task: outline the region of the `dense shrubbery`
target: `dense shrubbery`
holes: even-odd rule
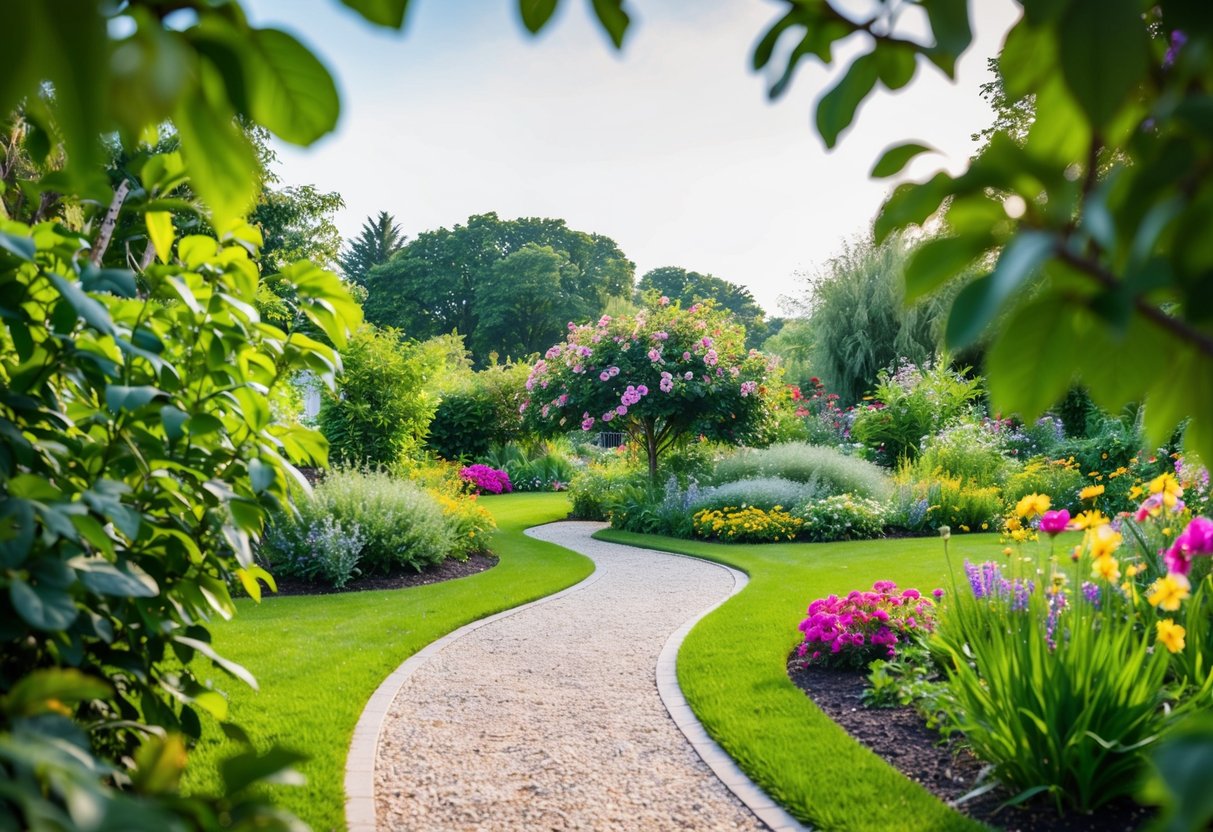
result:
[[[935,630],[935,603],[913,588],[899,592],[893,581],[877,581],[870,591],[853,591],[842,597],[833,595],[809,603],[806,617],[799,626],[804,639],[797,649],[797,655],[808,662],[816,662],[832,666],[863,667],[876,658],[892,658],[908,646],[921,644]],[[935,599],[942,597],[942,591],[935,590]]]
[[[887,522],[887,507],[882,503],[849,494],[840,494],[818,501],[809,503],[801,508],[799,515],[803,521],[802,537],[811,541],[833,541],[877,538],[882,534]]]
[[[526,447],[514,443],[493,447],[478,458],[481,462],[505,471],[509,476],[513,489],[520,491],[550,491],[567,489],[577,469],[577,465],[571,456],[571,448],[565,453],[569,443],[554,441],[534,443],[529,452]]]
[[[492,447],[517,440],[521,434],[521,415],[519,411],[524,392],[523,386],[530,369],[526,364],[493,365],[479,372],[463,374],[453,389],[444,391],[429,426],[426,443],[429,448],[447,460],[477,460],[489,453]]]
[[[802,527],[804,521],[777,505],[769,509],[752,506],[727,506],[720,509],[704,509],[696,512],[693,517],[694,532],[699,536],[719,539],[725,542],[744,543],[767,543],[794,540]]]
[[[740,451],[720,461],[716,466],[713,477],[718,483],[758,477],[775,477],[805,483],[814,483],[822,494],[851,493],[874,498],[887,498],[891,489],[891,482],[887,474],[871,463],[856,457],[848,456],[833,448],[794,443],[785,443],[765,449]]]
[[[776,477],[762,477],[735,481],[699,489],[693,496],[688,494],[688,502],[692,509],[721,509],[727,506],[751,506],[768,509],[780,506],[795,509],[829,493],[821,488],[817,481],[798,482]]]

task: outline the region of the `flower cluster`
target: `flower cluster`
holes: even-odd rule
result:
[[[693,515],[693,528],[698,537],[715,538],[729,542],[753,542],[757,543],[794,540],[802,525],[802,521],[779,506],[774,506],[770,511],[752,506],[700,510]]]
[[[479,494],[496,494],[507,493],[513,490],[508,473],[504,470],[496,469],[484,464],[474,464],[461,469],[459,473],[460,477],[472,485]]]
[[[870,539],[880,536],[886,523],[886,507],[879,502],[849,494],[841,494],[807,504],[799,514],[804,522],[803,536],[812,541],[828,541]]]
[[[863,666],[876,658],[893,658],[896,654],[896,645],[911,640],[918,640],[933,632],[935,625],[935,603],[913,588],[899,592],[893,581],[876,581],[871,591],[853,591],[843,597],[833,595],[815,600],[808,606],[807,617],[798,625],[805,638],[796,651],[802,659],[840,665]],[[942,598],[944,591],[936,589],[933,594],[936,599]]]

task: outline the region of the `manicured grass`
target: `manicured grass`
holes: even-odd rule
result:
[[[708,731],[755,781],[795,816],[824,830],[976,830],[984,827],[953,811],[847,735],[786,678],[787,655],[802,638],[797,628],[811,599],[854,589],[869,589],[876,579],[892,579],[902,588],[913,586],[925,592],[938,587],[951,588],[940,538],[924,538],[821,544],[726,545],[606,530],[595,536],[614,542],[693,555],[730,565],[750,575],[748,587],[698,624],[685,641],[678,659],[678,679],[690,704]],[[949,555],[958,573],[966,556],[975,561],[999,558],[1000,547],[994,535],[953,536]]]
[[[201,662],[197,668],[230,697],[231,719],[246,729],[259,751],[276,743],[311,755],[298,769],[308,778],[304,787],[273,787],[275,800],[321,831],[344,829],[344,767],[352,731],[368,698],[391,671],[417,650],[466,623],[552,593],[580,581],[594,570],[591,561],[565,549],[524,536],[522,529],[564,518],[570,509],[566,496],[558,494],[517,494],[483,499],[500,526],[490,545],[501,561],[495,568],[470,577],[423,587],[322,596],[270,597],[257,606],[247,599],[238,602],[239,613],[233,620],[214,627],[214,643],[221,654],[245,665],[259,679],[260,694]],[[217,761],[239,750],[211,724],[191,756],[185,787],[187,791],[218,792]]]

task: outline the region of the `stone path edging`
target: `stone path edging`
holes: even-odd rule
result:
[[[469,623],[428,644],[407,659],[383,681],[368,701],[354,729],[345,767],[346,820],[348,832],[377,832],[376,809],[374,799],[374,768],[380,733],[389,709],[401,687],[431,657],[450,644],[480,628],[528,609],[585,589],[601,577],[600,570],[596,570],[580,582],[557,592]]]
[[[670,556],[682,557],[710,564],[728,572],[734,580],[734,586],[729,596],[685,623],[669,637],[659,656],[656,668],[656,684],[662,701],[674,722],[698,755],[717,777],[748,809],[774,832],[811,832],[811,829],[792,816],[772,799],[738,767],[735,761],[710,737],[689,706],[678,683],[676,669],[677,656],[685,639],[696,624],[745,588],[749,580],[746,574],[723,564],[684,554],[654,550]]]

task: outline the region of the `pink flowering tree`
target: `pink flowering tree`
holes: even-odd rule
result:
[[[745,350],[745,330],[726,313],[715,310],[710,303],[696,304],[685,309],[663,297],[648,296],[645,309],[631,316],[603,317],[595,323],[568,326],[567,340],[553,346],[533,367],[526,384],[528,398],[522,406],[529,424],[538,432],[552,434],[577,430],[615,430],[628,433],[647,453],[650,475],[655,477],[659,455],[688,433],[722,441],[743,442],[759,438],[769,414],[765,399],[769,389],[778,388],[776,364],[755,350]]]

